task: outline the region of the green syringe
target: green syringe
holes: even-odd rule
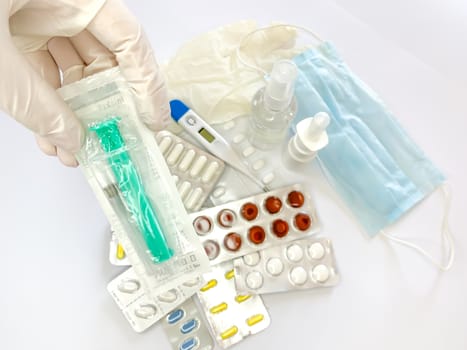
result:
[[[114,117],[91,126],[90,129],[96,133],[102,148],[108,157],[107,160],[116,179],[119,190],[122,195],[125,206],[137,224],[139,230],[142,234],[149,251],[152,255],[153,261],[159,263],[167,260],[171,258],[173,254],[162,231],[161,225],[144,189],[141,179],[131,158],[125,147],[125,142],[119,130],[118,125],[120,118]]]

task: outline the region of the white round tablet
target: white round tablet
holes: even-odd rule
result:
[[[137,310],[136,308],[134,312],[137,317],[145,319],[149,319],[153,317],[157,314],[157,309],[154,305],[150,304],[142,304]]]
[[[329,278],[330,272],[327,266],[322,264],[315,266],[312,271],[312,275],[313,279],[320,283],[322,283],[326,282]]]
[[[325,250],[324,246],[320,243],[319,242],[315,242],[308,247],[308,251],[310,258],[315,260],[319,260],[323,258],[325,254]]]
[[[303,254],[303,249],[297,244],[293,244],[289,246],[286,251],[286,255],[289,260],[293,262],[297,262],[299,261],[303,258],[304,252]]]
[[[244,263],[249,266],[254,266],[258,264],[260,260],[260,256],[258,252],[255,252],[244,256],[243,259]]]
[[[122,281],[118,286],[119,291],[121,292],[130,294],[135,292],[139,290],[141,286],[139,281],[135,279],[126,279]]]
[[[255,271],[247,274],[246,279],[246,285],[251,289],[256,289],[260,288],[263,284],[263,278],[262,274],[256,271]]]
[[[177,298],[177,293],[175,289],[172,289],[160,295],[159,294],[158,299],[163,302],[170,303],[174,302]]]
[[[266,268],[267,272],[274,276],[278,276],[279,275],[283,272],[284,268],[284,265],[280,258],[272,258],[268,260],[266,264]]]
[[[307,274],[306,270],[302,267],[300,266],[296,266],[298,267],[294,267],[290,272],[290,279],[293,284],[298,285],[304,285],[307,280]]]

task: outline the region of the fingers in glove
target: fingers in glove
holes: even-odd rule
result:
[[[166,86],[149,43],[139,23],[120,0],[108,0],[88,26],[87,29],[94,37],[114,54],[122,72],[132,88],[138,103],[140,115],[143,121],[153,130],[159,130],[165,127],[169,121],[169,104]]]
[[[86,77],[111,68],[117,66],[117,62],[114,54],[112,53],[95,38],[92,34],[85,30],[77,35],[70,38],[72,44],[86,65],[84,69],[84,77]]]
[[[68,38],[60,37],[50,39],[47,46],[50,53],[53,58],[62,72],[63,76],[63,86],[79,80],[83,78],[85,66],[84,62]]]
[[[61,147],[72,153],[77,152],[80,148],[83,137],[82,127],[72,112],[55,90],[28,61],[23,55],[19,53],[13,43],[6,41],[3,45],[0,57],[0,90],[4,92],[0,97],[0,106],[4,108],[7,113],[11,115],[19,122],[37,134],[48,139],[53,144]],[[53,74],[43,65],[38,63],[39,71],[44,70],[45,75]],[[46,62],[43,55],[41,60],[33,58],[32,62]],[[56,81],[56,74],[53,79]]]

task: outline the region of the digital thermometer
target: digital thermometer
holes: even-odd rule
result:
[[[203,119],[180,100],[172,100],[170,102],[171,114],[172,118],[207,149],[211,153],[241,172],[258,185],[265,191],[269,191],[268,187],[266,186],[250,173],[248,167],[243,163],[241,159],[235,151],[224,138],[204,121]]]

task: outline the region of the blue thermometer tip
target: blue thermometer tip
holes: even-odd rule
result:
[[[174,121],[178,122],[178,121],[189,109],[189,107],[185,105],[182,101],[175,99],[170,101],[170,103],[171,115],[174,120]]]

